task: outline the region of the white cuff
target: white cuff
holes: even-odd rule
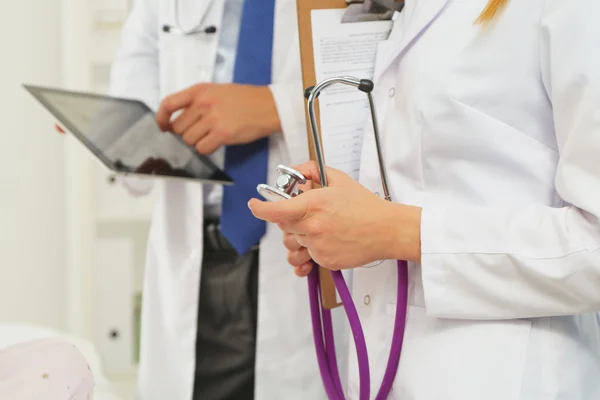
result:
[[[427,208],[423,208],[421,216],[421,263],[423,287],[427,314],[432,316],[443,315],[447,313],[448,305],[446,277],[447,272],[444,266],[443,258],[431,253],[442,246],[440,239],[436,234],[439,230],[438,223],[443,220],[444,211],[440,209]]]

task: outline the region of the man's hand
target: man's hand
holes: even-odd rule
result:
[[[187,144],[194,146],[200,154],[210,154],[223,145],[246,144],[281,131],[280,121],[273,97],[270,90],[267,86],[257,86],[233,84],[209,84],[195,85],[187,89],[172,95],[164,99],[157,113],[156,118],[161,129],[165,131],[169,130],[180,135]],[[183,111],[175,120],[171,122],[172,115],[179,110]]]

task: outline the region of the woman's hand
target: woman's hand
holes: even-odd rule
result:
[[[394,259],[403,254],[403,259],[419,260],[420,256],[420,209],[387,202],[369,191],[347,175],[338,170],[327,168],[328,187],[309,191],[292,199],[269,204],[253,198],[248,205],[255,216],[268,222],[275,223],[285,232],[284,244],[289,251],[288,260],[295,268],[298,275],[306,275],[311,269],[310,258],[325,268],[336,270],[358,267],[380,259]],[[317,163],[311,162],[297,168],[308,180],[320,183]]]
[[[283,244],[288,250],[288,262],[294,269],[295,274],[300,277],[303,277],[308,275],[312,269],[313,265],[310,254],[307,248],[298,243],[294,234],[290,233],[284,233]]]

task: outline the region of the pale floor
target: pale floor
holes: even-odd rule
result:
[[[121,400],[135,400],[136,379],[135,375],[130,377],[109,377],[110,381],[114,386],[117,393]]]

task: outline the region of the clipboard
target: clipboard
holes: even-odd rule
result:
[[[346,0],[297,0],[297,11],[301,62],[303,87],[306,88],[316,85],[316,76],[312,35],[311,11],[314,9],[338,9],[346,7]],[[333,309],[342,305],[337,299],[336,290],[332,276],[329,270],[319,267],[320,284],[322,304],[325,309]],[[315,145],[311,132],[307,103],[305,100],[305,114],[309,147],[309,152],[310,160],[316,160]],[[315,113],[320,132],[320,117],[318,103],[318,98],[315,103]]]
[[[343,9],[348,7],[352,4],[363,3],[363,1],[357,0],[297,0],[297,12],[303,87],[306,89],[317,84],[316,79],[315,61],[313,41],[313,31],[311,15],[312,10]],[[337,300],[336,291],[332,275],[329,270],[319,267],[320,284],[322,305],[326,309],[333,309],[343,305]],[[316,160],[315,144],[313,140],[308,113],[308,104],[305,100],[305,114],[309,147],[309,152],[310,160]],[[317,125],[321,134],[320,112],[318,105],[318,99],[315,100],[315,114]],[[389,3],[398,5],[400,10],[403,4],[403,0],[379,0],[385,3]],[[371,4],[376,2],[371,0],[365,0]],[[377,7],[374,3],[371,7]]]

